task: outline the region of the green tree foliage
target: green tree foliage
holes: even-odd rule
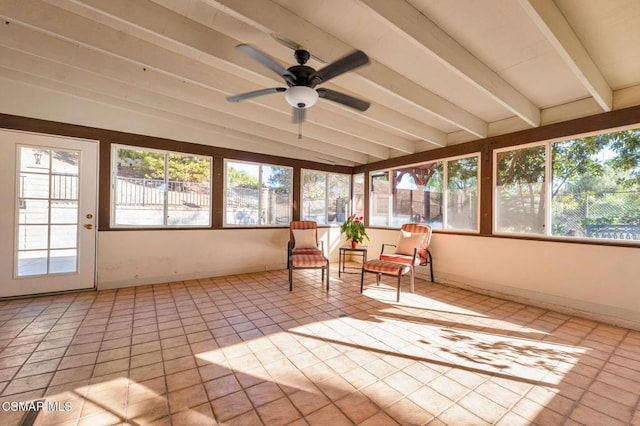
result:
[[[609,142],[607,135],[599,135],[580,139],[571,140],[555,143],[552,146],[553,188],[554,197],[567,181],[574,181],[577,177],[582,176],[601,177],[604,172],[604,164],[597,157],[608,144]]]
[[[201,183],[209,180],[211,168],[210,160],[206,158],[177,154],[170,154],[168,160],[169,176],[170,180],[174,180],[188,182],[194,182]]]
[[[585,224],[627,224],[640,222],[640,130],[628,130],[619,132],[592,136],[551,143],[553,219],[553,234],[563,234],[576,229],[583,233]],[[501,205],[502,217],[536,217],[535,222],[544,223],[545,205],[545,154],[544,145],[498,153],[497,182],[501,189]],[[537,205],[537,213],[532,209]]]
[[[151,179],[164,179],[164,154],[145,150],[123,149],[118,149],[118,166],[120,175],[131,175],[131,177]]]
[[[474,156],[451,161],[447,161],[448,183],[448,189],[456,189],[464,191],[471,189],[472,190],[477,190],[478,180],[478,157]]]
[[[544,176],[545,164],[544,147],[540,146],[535,147],[519,149],[499,153],[497,157],[498,165],[497,186],[507,186],[513,184],[521,185],[526,184],[540,183],[543,182]]]
[[[318,172],[319,173],[307,171],[303,173],[303,186],[304,196],[305,200],[310,201],[323,200],[325,199],[326,185],[326,180],[327,176],[326,173]]]
[[[267,180],[269,187],[279,194],[287,194],[291,193],[291,186],[292,182],[291,169],[282,167],[271,167],[269,178]]]
[[[640,189],[640,129],[634,129],[620,132],[608,135],[610,137],[609,144],[609,148],[617,153],[616,157],[611,159],[610,163],[613,168],[628,172],[626,176],[622,176],[618,179],[618,183],[622,186],[628,188],[634,187]]]
[[[126,170],[133,177],[149,179],[165,179],[165,153],[142,150],[124,149],[118,149],[118,163],[119,169],[124,169],[122,174],[126,174]],[[168,158],[168,164],[169,180],[196,183],[202,183],[208,181],[210,177],[211,165],[210,159],[206,158],[180,154],[167,154]]]
[[[545,206],[544,187],[545,167],[545,150],[543,145],[534,147],[524,148],[498,153],[497,160],[497,184],[500,188],[500,206],[503,213],[501,217],[502,225],[511,230],[522,232],[542,232],[544,222]]]
[[[231,166],[227,166],[227,180],[228,186],[235,187],[245,188],[250,189],[258,189],[259,181],[257,177],[252,176],[245,170],[239,170]]]

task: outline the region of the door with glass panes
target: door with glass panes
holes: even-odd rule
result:
[[[4,164],[0,169],[0,220],[0,297],[18,296],[63,291],[95,288],[97,179],[98,165],[98,143],[94,141],[13,131],[0,130],[0,161]]]

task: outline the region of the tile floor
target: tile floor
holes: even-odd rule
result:
[[[398,305],[393,286],[375,286],[373,275],[367,276],[365,294],[359,294],[359,275],[333,273],[329,293],[322,291],[317,270],[295,271],[294,292],[287,292],[287,271],[276,271],[122,289],[0,302],[0,425],[19,424],[25,411],[14,411],[18,402],[47,399],[38,419],[44,425],[183,425],[230,424],[393,425],[397,424],[462,425],[640,425],[640,333],[525,305],[418,280],[415,294],[404,292]]]

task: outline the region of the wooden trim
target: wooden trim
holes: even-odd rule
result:
[[[226,158],[230,159],[320,170],[329,172],[353,174],[353,167],[327,164],[305,160],[301,160],[264,154],[255,153],[188,142],[103,129],[64,123],[18,116],[5,114],[0,114],[0,128],[89,139],[112,143],[179,152],[183,153]]]
[[[302,202],[301,195],[302,181],[301,183],[302,177],[301,168],[297,167],[299,168],[294,168],[292,177],[293,181],[292,194],[292,221],[299,221],[301,217]]]
[[[213,173],[211,185],[212,209],[212,228],[222,228],[224,220],[224,198],[225,200],[224,191],[224,158],[220,156],[215,156],[213,159]],[[221,193],[216,191],[217,188],[222,188]]]
[[[408,165],[435,161],[447,158],[480,152],[481,169],[480,194],[480,233],[464,235],[497,236],[492,234],[493,230],[494,207],[493,202],[493,151],[497,149],[537,142],[552,140],[558,140],[579,135],[611,130],[618,128],[636,125],[640,124],[640,106],[633,107],[576,119],[512,133],[441,148],[354,167],[354,173],[365,173],[365,190],[368,195],[369,172],[377,170],[392,169]],[[628,247],[630,245],[597,241],[571,241],[571,243],[596,244]],[[556,241],[558,240],[540,237],[540,241]],[[365,196],[365,203],[367,213],[369,197]],[[510,236],[509,238],[517,238],[530,239],[529,237]]]
[[[640,124],[640,105],[636,106],[614,111],[547,125],[540,127],[492,137],[485,140],[489,142],[492,149],[496,149],[542,141],[555,140],[561,140],[570,137],[574,137],[585,134],[600,132],[608,130],[614,131],[616,128],[636,125]]]
[[[365,226],[368,227],[370,226],[370,181],[369,173],[364,172],[364,186],[363,213],[365,222]]]
[[[493,206],[493,154],[488,143],[485,143],[481,151],[480,158],[480,180],[479,184],[480,196],[480,204],[479,208],[480,222],[480,228],[479,230],[481,235],[492,235],[493,215],[494,215]]]
[[[564,138],[628,126],[640,124],[640,105],[623,109],[534,128],[445,147],[380,161],[354,167],[352,173],[358,173],[399,167],[414,164],[439,160],[440,159],[459,156],[476,152],[481,152],[487,145],[491,150],[530,143]]]
[[[394,168],[403,167],[414,164],[436,161],[446,158],[461,156],[478,152],[482,149],[486,140],[478,140],[469,142],[417,153],[358,166],[353,168],[353,173],[367,173],[373,171]]]
[[[101,140],[99,143],[100,154],[99,152],[99,178],[98,201],[98,230],[101,231],[109,230],[111,221],[110,222],[111,207],[110,203],[111,193],[111,148],[112,146],[110,142]]]
[[[225,195],[224,188],[224,159],[236,160],[289,167],[293,167],[293,219],[299,218],[300,190],[300,168],[353,175],[353,167],[332,165],[310,161],[242,151],[156,137],[135,134],[51,121],[5,114],[0,114],[0,128],[71,137],[90,139],[99,141],[99,156],[98,231],[125,230],[129,231],[148,230],[157,228],[110,228],[111,200],[111,144],[118,144],[213,157],[212,196],[212,226],[196,229],[229,229],[223,226],[224,220],[223,216]],[[162,227],[158,229],[175,229]],[[180,229],[194,229],[192,228],[176,228]]]
[[[223,176],[223,158],[293,167],[293,220],[300,220],[300,170],[303,168],[336,173],[354,174],[365,173],[365,191],[364,204],[366,223],[368,227],[370,171],[393,168],[480,152],[481,156],[480,234],[454,233],[458,235],[489,236],[495,238],[507,238],[568,243],[640,248],[637,244],[624,244],[608,241],[561,240],[550,238],[538,238],[527,236],[492,235],[493,201],[493,150],[530,143],[548,141],[631,126],[640,124],[640,105],[623,109],[497,136],[353,167],[339,166],[235,150],[122,132],[4,114],[0,114],[0,128],[97,140],[100,142],[98,229],[102,231],[110,230],[110,204],[111,144],[114,143],[209,156],[214,157],[214,172],[212,181],[213,203],[212,229],[264,229],[264,227],[248,228],[223,228],[224,181]],[[119,228],[114,230],[138,230],[129,228]],[[206,228],[176,228],[181,230]],[[158,228],[164,230],[170,230],[175,228]]]

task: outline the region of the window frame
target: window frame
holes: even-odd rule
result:
[[[640,125],[636,124],[613,128],[601,129],[597,131],[564,136],[556,138],[536,141],[524,144],[507,146],[493,149],[492,154],[493,169],[491,178],[493,195],[491,210],[493,212],[491,234],[500,237],[531,238],[546,241],[583,243],[598,245],[633,246],[640,247],[640,241],[634,240],[603,238],[595,238],[583,236],[553,235],[553,178],[552,147],[553,143],[561,143],[572,140],[607,134],[613,134],[627,130],[640,129]],[[545,201],[544,224],[544,233],[503,232],[497,230],[497,199],[496,195],[497,187],[497,170],[498,164],[497,157],[499,153],[529,148],[539,146],[545,146],[544,197]]]
[[[224,158],[223,161],[223,192],[222,192],[224,199],[222,207],[222,228],[228,229],[233,228],[286,228],[290,226],[290,223],[282,224],[262,224],[258,223],[250,224],[231,224],[227,223],[227,207],[226,196],[228,188],[228,177],[227,170],[229,162],[259,166],[258,188],[261,188],[263,172],[262,167],[269,167],[290,169],[290,187],[291,189],[288,194],[289,212],[290,220],[293,220],[293,195],[294,173],[294,167],[275,164],[242,160],[231,158]],[[258,200],[258,210],[260,210],[261,197],[259,195]]]
[[[365,190],[366,188],[366,184],[367,174],[363,172],[358,173],[351,173],[351,182],[350,189],[351,193],[350,198],[350,206],[349,215],[360,215],[364,217],[366,212],[365,209],[367,195]],[[357,211],[355,198],[356,196],[356,176],[362,176],[362,211]]]
[[[530,143],[494,149],[492,153],[492,195],[492,224],[491,231],[492,235],[503,236],[515,236],[539,238],[546,238],[548,216],[551,214],[545,210],[545,222],[543,223],[544,233],[520,232],[497,231],[497,227],[498,216],[497,201],[498,181],[497,177],[498,161],[498,153],[521,150],[543,146],[545,146],[544,154],[545,154],[544,197],[546,206],[548,206],[550,201],[550,195],[548,178],[550,170],[550,140],[538,141]]]
[[[117,143],[111,143],[110,193],[110,221],[109,225],[111,229],[207,229],[212,227],[213,219],[213,212],[214,196],[213,192],[214,181],[213,177],[214,167],[214,158],[213,156],[177,151],[140,146]],[[168,201],[166,196],[164,197],[163,208],[163,224],[140,225],[130,224],[116,224],[116,196],[117,186],[116,182],[117,172],[117,151],[122,148],[132,150],[144,151],[163,154],[164,158],[164,178],[166,190],[165,195],[168,190],[169,173],[168,168],[168,155],[172,154],[204,158],[209,159],[209,190],[208,223],[190,225],[186,224],[174,225],[167,224],[168,210]]]
[[[325,179],[324,214],[324,223],[322,224],[318,223],[318,226],[331,226],[336,224],[339,222],[330,223],[328,218],[329,212],[328,208],[329,204],[329,175],[340,176],[346,176],[348,180],[348,186],[349,192],[347,196],[348,202],[345,211],[345,218],[351,214],[353,202],[352,195],[353,197],[353,190],[352,186],[353,182],[353,174],[333,172],[304,168],[300,168],[300,204],[301,208],[300,215],[300,220],[312,220],[306,218],[303,211],[304,201],[304,176],[305,172],[324,175]]]
[[[452,233],[469,234],[480,234],[481,198],[481,178],[482,156],[480,151],[474,151],[474,152],[448,157],[441,158],[425,161],[399,165],[391,168],[376,169],[368,172],[366,176],[369,183],[369,208],[367,212],[370,221],[372,214],[373,203],[371,201],[373,190],[372,179],[374,175],[378,175],[386,173],[389,179],[387,225],[372,225],[369,221],[369,226],[388,229],[399,229],[401,226],[393,226],[393,212],[392,178],[396,170],[434,163],[442,163],[442,204],[443,208],[442,223],[442,229],[433,228],[433,231]],[[447,227],[449,190],[448,185],[448,162],[471,157],[477,157],[477,186],[476,209],[477,213],[475,223],[476,229],[455,229]]]

